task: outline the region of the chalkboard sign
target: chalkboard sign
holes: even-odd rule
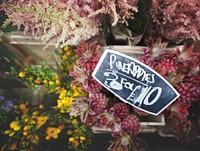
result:
[[[100,59],[92,75],[96,80],[106,88],[113,93],[123,101],[137,108],[149,113],[153,115],[157,115],[162,112],[165,108],[175,101],[179,97],[179,93],[173,88],[171,84],[155,71],[149,67],[137,60],[124,54],[117,52],[112,50],[106,49]]]

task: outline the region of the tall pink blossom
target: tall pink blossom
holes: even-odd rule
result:
[[[199,0],[186,0],[188,1],[179,0],[173,1],[175,0],[152,0],[151,12],[150,12],[152,20],[152,25],[155,31],[163,37],[174,42],[180,42],[180,41],[189,39],[196,40],[200,40],[200,25],[199,27],[200,21],[200,5]]]

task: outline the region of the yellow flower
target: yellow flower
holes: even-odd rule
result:
[[[59,79],[59,76],[57,75],[55,75],[55,79]]]
[[[70,137],[69,140],[69,142],[73,142],[74,141],[74,137]]]
[[[33,119],[31,119],[30,122],[30,124],[36,124],[36,121]]]
[[[77,86],[73,86],[72,89],[74,93],[73,92],[74,97],[76,97],[80,95],[80,93],[78,91]]]
[[[72,130],[68,130],[67,133],[69,135],[73,134],[72,133]]]
[[[79,122],[75,119],[73,119],[72,122],[73,125],[77,125],[78,123]]]
[[[70,107],[74,99],[75,98],[69,97],[64,97],[63,99],[57,100],[57,107],[60,108],[60,112],[62,113],[69,112],[70,111]]]
[[[51,86],[55,84],[53,81],[49,81],[49,85]]]
[[[34,82],[35,84],[39,85],[43,82],[41,80],[38,79],[34,80]]]
[[[73,96],[76,97],[80,96],[85,95],[85,92],[78,86],[73,86],[72,88],[73,92]]]
[[[66,91],[65,89],[61,91],[59,97],[59,99],[62,99],[66,96],[67,90]]]
[[[56,91],[60,90],[62,88],[58,86],[58,87],[55,88]]]
[[[60,80],[56,80],[56,84],[59,85],[61,84]]]
[[[65,50],[63,51],[69,51],[71,49],[67,46],[66,45],[63,49]]]
[[[31,114],[35,116],[39,114],[39,111],[35,111]]]
[[[81,136],[80,137],[80,141],[85,141],[87,139],[85,137]]]
[[[11,128],[15,131],[19,131],[21,128],[21,126],[19,122],[17,121],[12,121],[10,124],[10,128]]]
[[[22,102],[19,106],[20,110],[22,110],[22,111],[26,109],[26,105],[23,103]]]
[[[76,129],[73,131],[77,134],[81,134],[82,130],[80,129]]]
[[[3,133],[7,134],[11,133],[11,132],[10,128],[9,130],[7,130]]]
[[[44,105],[42,104],[40,104],[39,107],[39,109],[44,109]]]
[[[38,117],[37,118],[37,126],[35,127],[39,128],[45,124],[49,118],[50,117],[44,116],[40,116]]]
[[[46,79],[42,82],[46,84],[49,82],[46,80]]]
[[[57,139],[58,138],[58,134],[62,131],[58,128],[50,127],[48,127],[46,131],[47,136],[45,138],[46,140],[50,140],[52,138]]]
[[[29,118],[27,116],[25,119],[24,117],[24,121],[26,124],[29,120]]]
[[[26,76],[25,72],[20,72],[19,75],[19,77],[24,78]]]
[[[65,60],[69,59],[68,58],[68,57],[65,53],[63,56],[62,54],[62,59]]]
[[[15,132],[13,130],[9,135],[9,137],[11,137],[15,135]]]
[[[28,136],[30,133],[28,131],[24,131],[23,134],[24,136]]]
[[[24,126],[23,130],[26,131],[30,129],[30,125],[25,125],[27,126]]]

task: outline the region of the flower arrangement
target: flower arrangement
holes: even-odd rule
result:
[[[22,82],[32,89],[38,90],[50,97],[37,106],[31,106],[29,102],[14,102],[13,108],[8,111],[1,105],[1,117],[3,122],[8,126],[1,131],[7,136],[10,141],[4,146],[2,150],[37,150],[37,147],[44,141],[67,141],[70,150],[87,150],[87,146],[91,143],[91,135],[90,130],[95,126],[108,129],[114,138],[107,150],[117,151],[118,150],[124,151],[133,150],[139,150],[138,140],[137,138],[140,131],[140,119],[149,115],[142,111],[122,102],[110,92],[99,84],[91,75],[99,61],[102,48],[98,43],[90,38],[104,34],[103,38],[110,40],[111,45],[118,41],[112,37],[114,33],[113,29],[117,28],[122,29],[120,33],[127,38],[127,32],[130,39],[134,40],[135,35],[140,37],[136,44],[145,45],[144,54],[138,59],[156,71],[166,79],[180,93],[180,97],[166,109],[162,113],[167,120],[174,119],[174,126],[172,130],[175,138],[183,142],[191,140],[198,137],[200,125],[200,115],[199,111],[200,105],[200,52],[194,46],[195,40],[200,40],[199,35],[199,5],[197,0],[192,0],[185,2],[180,1],[140,0],[132,0],[130,1],[120,0],[35,0],[31,1],[27,0],[10,0],[1,3],[0,8],[6,12],[7,18],[4,23],[4,27],[11,23],[25,32],[30,32],[47,44],[54,43],[56,47],[61,47],[56,51],[56,56],[59,61],[57,71],[52,70],[47,64],[48,61],[44,61],[40,66],[33,65],[23,69],[18,70],[13,66],[10,71]],[[168,47],[173,44],[184,44],[184,47]],[[6,120],[9,115],[17,117],[10,120]],[[0,105],[7,104],[4,97]],[[11,110],[13,114],[8,114]]]
[[[12,100],[9,99],[4,96],[1,96],[1,109],[0,107],[1,115],[1,131],[3,135],[8,136],[5,138],[10,141],[3,146],[2,145],[2,150],[41,150],[41,145],[47,141],[57,141],[62,142],[66,145],[68,144],[68,148],[72,150],[77,150],[86,149],[91,142],[91,134],[87,132],[88,127],[84,124],[80,123],[79,120],[74,117],[70,117],[68,113],[70,109],[70,106],[75,98],[84,93],[75,86],[71,89],[67,89],[67,87],[64,87],[64,83],[61,84],[58,74],[46,65],[45,61],[38,67],[32,65],[31,67],[23,69],[23,71],[17,71],[13,66],[11,69],[12,74],[16,76],[18,79],[29,87],[35,90],[42,91],[42,93],[47,94],[46,99],[41,102],[42,103],[37,105],[33,105],[28,101],[23,101],[23,98]]]
[[[91,75],[100,57],[98,53],[102,49],[96,41],[87,43],[85,42],[75,47],[66,47],[56,52],[61,61],[57,73],[46,66],[46,62],[43,62],[40,67],[32,66],[21,71],[16,71],[14,67],[11,72],[28,86],[39,91],[44,86],[44,91],[48,94],[56,96],[36,107],[30,107],[28,102],[23,102],[16,106],[14,114],[18,115],[9,125],[10,128],[3,132],[7,135],[18,140],[17,142],[13,142],[16,148],[22,147],[23,149],[28,148],[32,149],[44,139],[48,141],[56,139],[61,141],[63,137],[68,137],[69,141],[69,147],[74,150],[83,149],[87,149],[87,145],[91,143],[91,134],[87,132],[87,128],[91,128],[95,126],[109,129],[115,139],[108,148],[108,150],[138,150],[137,136],[140,131],[140,118],[148,115],[148,114],[122,102],[93,79]],[[168,43],[163,43],[160,39],[150,45],[144,50],[144,55],[139,59],[158,72],[170,82],[177,90],[181,95],[178,100],[169,106],[163,113],[167,119],[176,119],[173,130],[175,137],[181,141],[188,141],[199,136],[198,128],[200,127],[199,122],[200,116],[191,117],[190,108],[195,104],[199,104],[199,95],[200,89],[199,82],[200,74],[198,61],[200,56],[199,52],[193,52],[193,47],[183,47],[181,51],[178,47],[169,51],[166,47]],[[74,130],[66,130],[71,123],[74,127]],[[115,131],[117,126],[120,131]],[[76,121],[80,119],[80,122]],[[27,140],[27,138],[32,138]]]

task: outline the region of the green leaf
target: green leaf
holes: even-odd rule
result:
[[[15,75],[19,74],[18,73],[14,67],[10,67],[11,73],[11,74]]]

